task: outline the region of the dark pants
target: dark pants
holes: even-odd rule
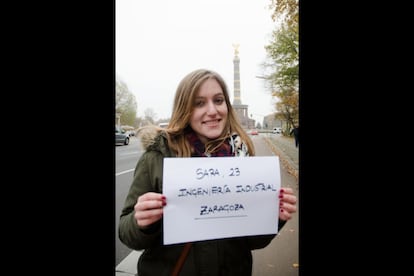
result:
[[[298,147],[299,145],[299,140],[297,136],[296,135],[294,136],[295,142],[295,146]]]

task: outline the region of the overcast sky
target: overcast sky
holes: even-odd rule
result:
[[[276,25],[271,19],[271,12],[268,8],[271,0],[155,0],[116,0],[116,73],[121,80],[125,82],[129,89],[136,97],[138,111],[137,116],[144,116],[145,109],[150,108],[157,114],[156,120],[170,117],[174,94],[180,80],[191,71],[201,68],[212,69],[222,75],[227,84],[232,102],[234,97],[233,74],[234,43],[239,43],[240,73],[240,87],[242,104],[248,104],[248,114],[252,114],[254,119],[262,123],[263,116],[274,112],[274,102],[263,80],[256,77],[263,75],[262,63],[267,59],[264,46],[268,45]]]

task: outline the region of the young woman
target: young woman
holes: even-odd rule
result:
[[[134,174],[134,178],[128,194],[120,217],[119,230],[119,238],[128,247],[135,250],[144,250],[138,261],[138,275],[143,276],[149,275],[170,276],[175,268],[180,256],[184,256],[179,275],[198,276],[196,275],[250,276],[252,272],[252,257],[251,250],[263,248],[269,244],[276,235],[268,235],[240,237],[194,242],[185,244],[163,245],[163,232],[162,226],[163,208],[167,203],[167,199],[162,195],[163,157],[211,157],[234,156],[255,156],[254,144],[241,126],[231,105],[226,84],[220,75],[211,70],[199,69],[190,73],[180,82],[176,91],[171,119],[166,129],[154,126],[142,128],[138,133],[146,150],[138,162]],[[296,198],[292,189],[281,187],[279,197],[280,201],[279,216],[279,231],[296,210]]]

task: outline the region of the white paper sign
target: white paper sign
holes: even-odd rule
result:
[[[279,158],[275,156],[255,156],[253,157],[222,157],[164,158],[163,183],[163,193],[167,199],[167,204],[164,208],[163,222],[164,226],[164,244],[169,244],[242,236],[273,234],[277,233],[278,225],[279,194],[280,184],[280,171]]]

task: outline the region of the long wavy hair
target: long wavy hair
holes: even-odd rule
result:
[[[202,84],[209,79],[215,79],[219,84],[223,91],[228,111],[226,126],[220,136],[213,140],[208,141],[205,146],[206,152],[211,153],[218,149],[232,134],[237,133],[248,148],[249,155],[254,157],[255,153],[254,144],[242,127],[235,111],[231,105],[227,87],[223,78],[217,73],[211,70],[203,69],[198,69],[188,74],[182,79],[177,88],[174,100],[172,115],[168,126],[165,130],[167,137],[169,146],[174,150],[179,157],[190,157],[192,152],[192,147],[186,138],[186,134],[193,131],[190,126],[190,120],[194,107],[195,98]]]

